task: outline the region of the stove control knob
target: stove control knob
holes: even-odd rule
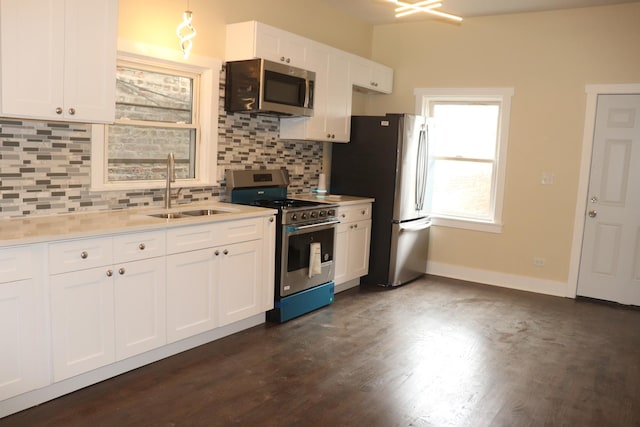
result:
[[[301,219],[305,220],[306,218],[307,220],[307,213],[305,212],[304,211],[301,215]]]
[[[293,213],[291,216],[291,220],[293,220],[293,221],[297,220],[297,214]]]
[[[335,210],[333,209],[331,209],[327,211],[327,215],[332,217],[335,216]]]
[[[317,217],[317,213],[316,211],[312,211],[310,214],[310,216],[312,219]]]
[[[326,211],[322,210],[320,211],[319,212],[319,217],[322,218],[326,216]]]

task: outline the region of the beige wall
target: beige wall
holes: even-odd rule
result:
[[[624,5],[529,14],[508,15],[467,19],[460,26],[439,22],[409,23],[374,27],[373,59],[395,68],[394,93],[388,97],[369,98],[367,108],[368,113],[413,112],[415,108],[414,87],[478,87],[504,86],[516,88],[512,106],[504,213],[504,229],[502,235],[438,227],[432,230],[429,261],[464,267],[565,282],[568,276],[572,233],[576,202],[585,110],[585,84],[640,83],[640,3]],[[542,172],[555,173],[555,184],[543,186],[540,182]],[[544,257],[547,263],[542,269],[533,266],[533,257]]]
[[[192,53],[224,59],[225,31],[225,24],[252,20],[256,20],[311,39],[366,57],[370,56],[372,33],[372,26],[353,18],[343,15],[315,0],[188,0],[189,7],[193,12],[193,23],[198,33],[194,41]],[[187,7],[187,0],[119,0],[119,37],[130,40],[143,42],[177,49],[178,44],[175,29],[182,17],[182,13]]]

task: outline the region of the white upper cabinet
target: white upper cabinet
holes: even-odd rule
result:
[[[393,69],[363,58],[340,50],[255,21],[227,25],[225,61],[245,60],[255,58],[261,58],[283,63],[316,72],[314,100],[314,113],[312,117],[281,117],[280,138],[290,140],[308,140],[332,142],[348,142],[350,137],[350,123],[353,85],[372,93],[392,93]]]
[[[117,0],[1,0],[0,5],[0,29],[1,85],[2,90],[1,111],[2,116],[85,122],[113,122],[115,113],[115,71],[117,28]]]
[[[357,87],[365,90],[369,92],[374,92],[388,94],[392,93],[393,81],[393,70],[386,66],[364,58],[353,55],[350,58],[350,75],[352,84]]]
[[[308,69],[316,72],[314,108],[314,116],[309,118],[281,118],[280,129],[280,135],[282,139],[303,140],[310,140],[334,142],[348,142],[350,137],[351,93],[351,84],[349,78],[349,68],[348,57],[344,52],[319,44],[314,44],[308,49],[307,64]]]
[[[305,66],[307,45],[309,41],[303,38],[256,21],[250,21],[227,25],[226,38],[226,46],[225,57],[226,61],[241,60],[253,58],[261,58],[302,68]]]

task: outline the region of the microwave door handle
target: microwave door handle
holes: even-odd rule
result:
[[[309,79],[305,79],[305,95],[304,106],[305,108],[309,108],[310,96],[310,83]]]

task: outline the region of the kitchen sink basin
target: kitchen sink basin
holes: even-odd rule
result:
[[[199,209],[197,210],[193,210],[180,212],[180,214],[187,216],[207,216],[217,214],[229,213],[227,211],[214,209]]]
[[[181,218],[185,216],[183,213],[179,212],[168,212],[170,213],[165,213],[149,214],[148,216],[154,217],[158,218],[171,219]]]
[[[189,218],[207,216],[212,216],[210,215],[229,213],[230,211],[211,208],[203,208],[201,209],[195,209],[182,211],[170,212],[164,212],[160,213],[148,214],[149,216],[157,218],[170,219]]]

